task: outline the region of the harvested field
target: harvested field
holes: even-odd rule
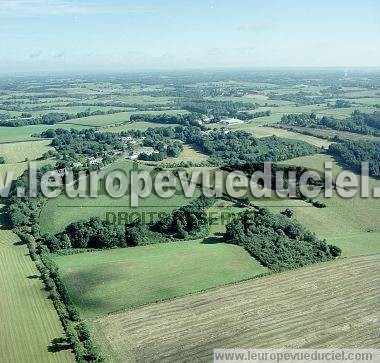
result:
[[[378,347],[380,340],[378,325],[378,311],[380,275],[380,254],[339,260],[315,265],[221,288],[206,293],[192,295],[175,300],[156,304],[103,317],[95,322],[97,339],[113,361],[136,362],[174,362],[185,361],[188,357],[197,362],[212,361],[212,348],[255,347],[302,347],[306,348],[349,347]]]

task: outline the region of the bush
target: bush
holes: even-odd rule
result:
[[[333,245],[329,245],[330,253],[333,255],[331,256],[337,257],[341,255],[342,253],[342,249],[337,246]]]

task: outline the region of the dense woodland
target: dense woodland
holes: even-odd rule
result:
[[[327,261],[332,259],[341,253],[340,249],[336,246],[328,245],[325,240],[319,240],[314,234],[307,230],[298,222],[292,220],[284,215],[271,213],[266,208],[260,208],[262,209],[245,211],[233,219],[227,224],[224,236],[225,242],[239,245],[244,247],[250,254],[264,265],[274,271],[280,271],[294,268],[318,262]]]

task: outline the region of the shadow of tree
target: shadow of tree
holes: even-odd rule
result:
[[[35,274],[34,275],[30,275],[26,277],[29,279],[37,279],[41,276]]]
[[[51,342],[51,344],[52,345],[48,346],[48,351],[51,352],[55,353],[60,351],[65,350],[71,349],[71,347],[66,338],[62,337],[58,338],[54,338]]]
[[[202,242],[204,244],[211,244],[222,243],[224,242],[222,238],[223,237],[214,236],[211,236],[204,238]]]

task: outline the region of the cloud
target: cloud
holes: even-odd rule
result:
[[[104,4],[100,4],[93,1],[79,3],[72,0],[0,0],[0,17],[9,17],[13,18],[20,17],[50,16],[65,15],[80,15],[103,14],[126,13],[153,13],[157,11],[157,7],[151,6],[129,5],[110,1]]]
[[[42,55],[42,51],[40,50],[37,50],[33,51],[33,52],[29,54],[29,58],[32,59],[38,58]]]
[[[62,51],[60,52],[53,51],[51,54],[52,57],[55,58],[63,58],[66,54],[66,53]]]
[[[214,48],[210,49],[207,53],[208,55],[213,56],[219,56],[225,53],[225,49],[219,48]]]

